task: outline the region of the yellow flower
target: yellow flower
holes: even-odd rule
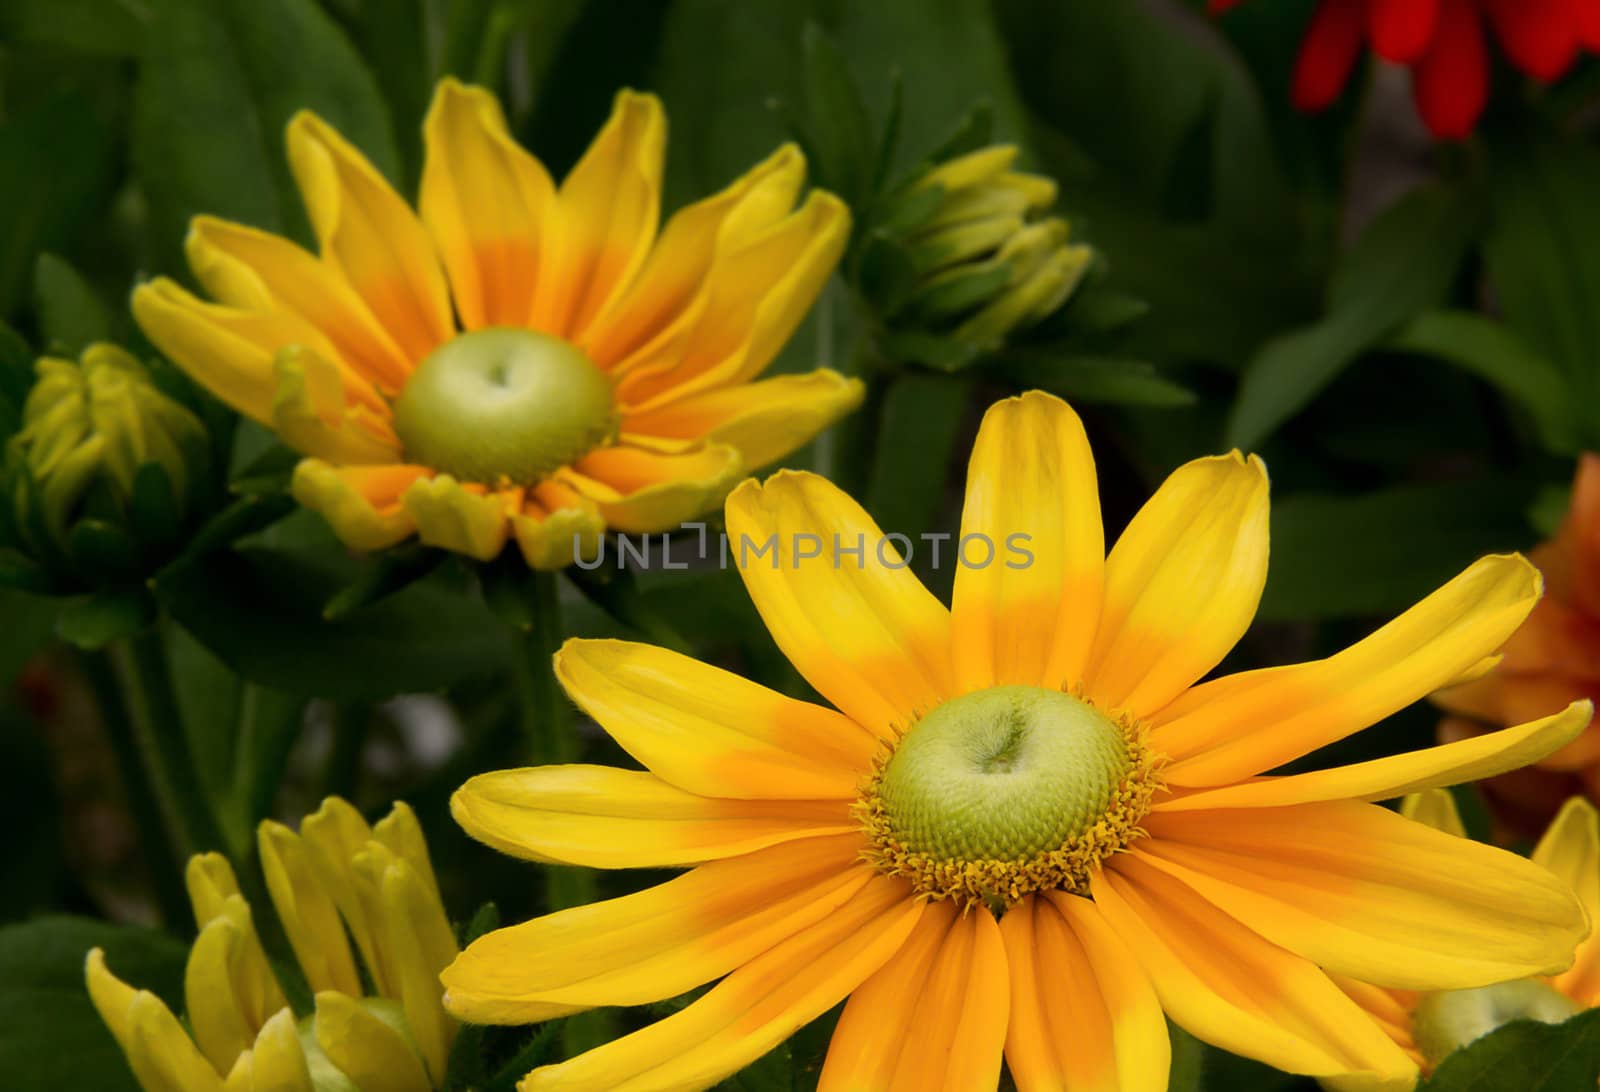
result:
[[[1329,977],[1329,971],[1409,989],[1466,987],[1566,967],[1586,927],[1582,907],[1549,871],[1501,850],[1449,837],[1369,802],[1522,764],[1568,741],[1588,723],[1588,704],[1471,741],[1349,766],[1284,776],[1261,775],[1369,726],[1482,662],[1515,628],[1539,595],[1539,575],[1521,556],[1488,557],[1371,637],[1326,660],[1203,681],[1249,626],[1267,573],[1268,483],[1261,462],[1235,455],[1197,460],[1175,471],[1105,557],[1093,459],[1079,418],[1060,400],[1034,392],[990,408],[971,459],[952,609],[924,590],[861,507],[819,477],[789,472],[742,485],[726,503],[731,555],[778,646],[834,709],[795,700],[678,654],[624,641],[569,641],[555,662],[566,691],[649,772],[568,765],[490,773],[470,780],[453,800],[458,822],[486,844],[534,860],[603,868],[695,866],[647,891],[542,917],[480,938],[444,974],[447,1009],[466,1021],[533,1022],[594,1006],[651,1004],[721,978],[707,994],[660,1022],[525,1078],[521,1088],[619,1092],[703,1087],[749,1063],[848,995],[821,1077],[821,1089],[994,1089],[1003,1055],[1020,1089],[1163,1090],[1170,1062],[1164,1012],[1202,1039],[1294,1073],[1405,1076],[1414,1064]]]
[[[306,457],[296,470],[292,491],[355,549],[380,549],[415,534],[427,543],[488,560],[514,536],[531,566],[558,569],[608,527],[627,532],[663,531],[718,505],[739,477],[792,451],[861,400],[861,384],[828,370],[756,381],[808,311],[840,256],[849,232],[849,210],[833,195],[816,190],[795,209],[806,167],[798,149],[786,145],[722,192],[676,212],[658,233],[666,123],[656,97],[623,91],[598,138],[558,188],[539,161],[515,144],[493,96],[448,79],[439,85],[424,125],[426,159],[416,213],[355,148],[315,115],[302,112],[287,127],[288,156],[321,251],[315,256],[282,238],[203,215],[194,221],[186,245],[191,267],[213,304],[162,278],[135,291],[133,313],[154,344],[226,403],[270,428]]]
[[[1583,1010],[1600,1006],[1600,814],[1586,799],[1576,796],[1566,801],[1537,844],[1531,859],[1553,872],[1577,894],[1590,923],[1571,966],[1560,973],[1505,981],[1484,988],[1436,993],[1389,989],[1352,979],[1338,979],[1341,986],[1417,1064],[1422,1074],[1428,1074],[1451,1052],[1515,1018],[1560,1022]],[[1454,837],[1468,837],[1452,796],[1441,788],[1408,797],[1401,808],[1405,815]],[[1374,1092],[1382,1086],[1354,1078],[1325,1082],[1333,1092]],[[1397,1087],[1410,1089],[1414,1080]]]
[[[298,1023],[261,947],[248,906],[225,859],[216,853],[192,857],[186,877],[199,931],[185,973],[185,1002],[191,1034],[152,992],[132,989],[114,976],[98,948],[88,955],[86,974],[90,994],[145,1092],[245,1092],[349,1092],[353,1089],[425,1092],[442,1086],[457,1024],[442,1009],[438,974],[458,953],[419,826],[410,808],[398,802],[386,818],[370,827],[348,803],[332,796],[294,832],[270,820],[259,827],[259,846],[270,895],[315,1003],[315,1014]],[[363,970],[375,993],[366,995]]]

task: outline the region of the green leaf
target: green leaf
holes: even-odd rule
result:
[[[1417,1092],[1579,1092],[1593,1088],[1600,1079],[1600,1009],[1590,1009],[1557,1026],[1528,1020],[1510,1023],[1454,1052],[1441,1063],[1433,1076],[1420,1085]]]
[[[1187,388],[1163,375],[1148,361],[1053,352],[1045,349],[1019,349],[1007,351],[1003,371],[1018,386],[1039,388],[1073,401],[1144,406],[1154,408],[1174,408],[1194,404],[1196,395]]]
[[[136,0],[8,0],[0,9],[0,38],[18,45],[62,47],[77,52],[115,57],[130,56],[139,49],[148,15],[147,8]]]
[[[1594,196],[1600,189],[1600,153],[1581,142],[1517,135],[1497,145],[1490,172],[1491,217],[1484,247],[1487,274],[1506,319],[1539,351],[1575,380],[1575,395],[1591,406],[1600,389],[1600,207]],[[1593,444],[1600,436],[1600,425],[1592,411],[1584,422],[1586,442]]]
[[[1315,325],[1275,339],[1264,346],[1247,367],[1229,424],[1228,443],[1246,449],[1257,447],[1267,436],[1306,405],[1363,352],[1391,334],[1402,322],[1443,301],[1466,253],[1478,219],[1476,205],[1467,195],[1437,183],[1415,188],[1378,217],[1338,264],[1330,284],[1327,315]]]
[[[360,608],[381,600],[406,588],[429,575],[450,556],[447,552],[415,543],[408,543],[386,550],[367,560],[357,578],[329,600],[323,611],[324,619],[337,620]]]
[[[1267,620],[1293,620],[1391,614],[1407,608],[1484,554],[1526,547],[1531,536],[1523,516],[1536,488],[1526,481],[1490,478],[1437,484],[1404,485],[1357,496],[1301,494],[1274,501],[1271,518],[1272,560],[1258,616]]]
[[[1553,453],[1574,454],[1581,448],[1573,402],[1562,374],[1547,358],[1534,351],[1512,328],[1483,316],[1464,311],[1435,311],[1424,313],[1402,328],[1386,346],[1395,350],[1435,357],[1485,380],[1524,408],[1535,421],[1542,443]]]
[[[5,618],[5,626],[0,632],[0,686],[11,687],[22,669],[49,641],[54,631],[56,618],[63,601],[9,589],[0,589],[0,617]]]
[[[341,30],[313,0],[275,0],[271,3],[210,3],[205,0],[162,0],[153,10],[134,101],[133,150],[136,171],[150,203],[152,230],[170,269],[180,265],[178,251],[190,217],[206,212],[272,231],[306,236],[284,150],[284,128],[296,110],[312,110],[360,148],[391,181],[398,178],[398,161],[388,116],[374,79]]]
[[[871,121],[860,91],[837,44],[815,23],[807,25],[803,37],[809,142],[818,161],[814,166],[817,184],[829,187],[853,207],[858,207],[868,199],[869,174],[878,158]]]
[[[10,314],[24,295],[39,252],[66,247],[93,220],[96,209],[109,198],[113,181],[114,138],[87,100],[78,93],[68,91],[50,97],[9,117],[0,127],[0,318]]]
[[[52,254],[46,253],[39,256],[34,268],[34,297],[41,334],[48,351],[74,359],[91,342],[112,340],[112,325],[110,312],[89,283],[68,263]]]
[[[885,396],[879,420],[876,453],[864,504],[886,531],[912,536],[914,547],[921,547],[915,537],[936,527],[952,463],[951,454],[970,402],[971,384],[952,377],[910,373],[895,379]]]
[[[115,926],[79,918],[48,917],[0,929],[0,1071],[9,1087],[21,1089],[93,1089],[97,1092],[140,1092],[117,1045],[91,1003],[84,982],[84,962],[89,949],[102,947],[110,971],[138,988],[149,989],[171,1006],[180,1008],[186,946],[166,935],[152,930]]]
[[[56,632],[61,638],[82,649],[96,650],[113,641],[140,631],[154,620],[156,612],[154,600],[144,587],[135,585],[99,591],[83,598],[70,601],[63,606],[56,620]]]
[[[193,636],[246,679],[300,696],[361,700],[442,689],[463,680],[487,677],[509,669],[511,648],[508,632],[446,569],[386,599],[331,622],[323,618],[323,608],[351,579],[351,565],[340,558],[247,546],[234,551],[217,552],[165,571],[156,583],[161,604]]]

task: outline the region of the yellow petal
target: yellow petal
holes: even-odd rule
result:
[[[267,426],[271,423],[273,397],[277,387],[273,361],[278,348],[295,341],[293,324],[279,316],[207,304],[166,278],[158,278],[135,289],[130,306],[143,333],[169,359],[234,410]]]
[[[957,565],[952,609],[953,655],[958,688],[965,691],[1006,683],[1056,688],[1080,681],[1099,620],[1105,569],[1104,542],[1093,457],[1080,420],[1067,404],[1048,394],[1033,392],[994,404],[987,412],[971,455],[960,534],[963,542],[976,535],[978,544],[962,554],[972,562]]]
[[[499,104],[491,94],[448,77],[439,83],[424,123],[425,158],[419,202],[421,216],[435,242],[448,275],[455,306],[465,328],[472,330],[490,326],[524,326],[529,322],[539,282],[541,237],[553,222],[555,191],[547,170],[512,139]]]
[[[623,436],[617,444],[593,451],[581,458],[563,479],[582,495],[593,501],[609,527],[629,534],[668,531],[719,506],[744,470],[737,451],[723,444],[710,444],[682,453],[653,452]]]
[[[949,658],[950,626],[948,610],[918,582],[894,546],[859,505],[826,480],[812,474],[781,471],[760,485],[748,480],[731,495],[725,508],[731,559],[738,566],[752,600],[779,647],[816,690],[864,728],[886,740],[951,694]]]
[[[1406,797],[1401,806],[1401,815],[1437,830],[1463,838],[1467,837],[1467,832],[1453,795],[1447,789],[1432,788]]]
[[[437,894],[410,865],[381,844],[371,843],[355,860],[358,877],[373,888],[377,934],[374,945],[381,951],[389,983],[386,995],[400,1002],[407,1026],[423,1059],[435,1088],[444,1086],[447,1064],[457,1025],[444,1011],[440,974],[458,955],[454,933]]]
[[[729,445],[739,453],[745,472],[757,470],[803,446],[830,424],[859,406],[865,391],[861,381],[824,369],[800,375],[781,375],[751,383],[720,388],[665,404],[654,410],[626,418],[625,428],[632,433]]]
[[[372,826],[372,836],[409,865],[435,903],[442,903],[442,898],[424,835],[413,809],[403,801],[396,801],[387,815]]]
[[[287,132],[288,158],[321,250],[322,261],[342,275],[414,367],[455,332],[446,283],[431,241],[419,220],[359,150],[314,114],[303,110],[291,119]]]
[[[399,500],[411,485],[432,473],[427,468],[403,465],[368,467],[335,467],[319,459],[304,459],[296,466],[290,489],[299,504],[322,515],[341,542],[354,550],[375,551],[390,547],[413,534],[417,526]]]
[[[288,311],[319,331],[336,351],[338,361],[356,377],[379,386],[386,394],[398,394],[413,365],[342,277],[335,270],[287,239],[254,228],[202,215],[193,221],[185,245],[189,265],[205,289],[222,304],[252,312]]]
[[[277,1012],[262,1029],[251,1049],[242,1054],[229,1072],[224,1092],[315,1092],[309,1067],[293,1013],[286,1008]]]
[[[851,995],[832,1038],[817,1092],[846,1092],[865,1088],[887,1092],[929,1092],[992,1088],[998,1083],[1009,1006],[1007,958],[994,917],[984,910],[962,913],[950,902],[930,904],[898,953]]]
[[[1217,665],[1243,634],[1253,618],[1266,575],[1268,544],[1268,480],[1262,462],[1236,454],[1195,460],[1176,470],[1135,516],[1107,558],[1103,614],[1085,679],[1089,698],[1142,717],[1154,713]]]
[[[827,917],[749,961],[688,1007],[654,1024],[560,1064],[535,1070],[519,1084],[519,1092],[624,1092],[707,1087],[752,1062],[839,1001],[886,962],[904,942],[923,909],[902,882],[876,876],[846,904]]]
[[[134,1074],[145,1092],[223,1092],[223,1080],[194,1045],[178,1020],[152,992],[132,989],[115,977],[106,966],[102,949],[91,949],[85,963],[86,982],[92,1002],[125,1055]]]
[[[673,997],[728,973],[835,912],[865,886],[872,872],[858,863],[859,840],[846,836],[808,839],[701,866],[656,887],[630,895],[562,911],[493,932],[475,941],[443,974],[449,1010],[461,1019],[482,1023],[526,1023],[596,1006],[645,1004]]]
[[[623,290],[642,264],[654,240],[659,215],[667,120],[656,96],[624,90],[617,95],[611,117],[577,165],[563,181],[559,191],[560,226],[553,247],[543,253],[540,290],[535,301],[534,328],[579,341],[590,321],[616,293]]]
[[[278,353],[274,365],[277,387],[273,398],[272,429],[291,447],[300,452],[338,464],[393,464],[401,461],[402,452],[386,408],[378,411],[363,405],[348,405],[336,366],[309,348],[291,345]]]
[[[815,190],[793,214],[720,257],[706,278],[704,302],[692,327],[677,337],[655,344],[623,373],[617,385],[618,401],[625,413],[647,412],[688,395],[749,381],[764,370],[810,310],[843,253],[850,231],[850,210],[834,195]]]
[[[1170,783],[1187,786],[1225,785],[1278,766],[1367,727],[1424,696],[1489,655],[1509,637],[1538,600],[1542,584],[1538,570],[1517,554],[1482,558],[1442,588],[1364,640],[1324,660],[1224,677],[1194,688],[1155,718],[1152,746],[1173,760],[1162,774]]]
[[[703,310],[709,298],[704,286],[716,260],[784,218],[791,211],[805,176],[805,159],[796,146],[788,143],[719,193],[684,207],[670,218],[638,276],[597,315],[579,344],[600,367],[616,373],[627,370],[641,352],[648,360],[650,347],[678,337]]]
[[[318,992],[315,999],[316,1007],[313,1025],[316,1042],[331,1062],[363,1092],[432,1092],[432,1086],[420,1058],[399,1031],[360,1002],[340,992]]]
[[[570,697],[636,759],[673,786],[702,795],[761,799],[856,799],[860,781],[870,773],[880,742],[853,722],[826,708],[788,698],[733,674],[664,649],[623,641],[571,640],[557,654],[554,670]]]
[[[1566,802],[1541,839],[1531,856],[1534,862],[1548,869],[1573,889],[1589,920],[1589,931],[1580,945],[1572,967],[1555,978],[1552,985],[1585,1007],[1600,1005],[1600,819],[1594,806],[1585,799],[1574,797]]]
[[[228,899],[241,894],[236,878],[226,857],[216,851],[193,855],[188,861],[185,872],[186,886],[194,911],[197,928],[203,928],[209,921],[223,913]]]
[[[1015,145],[1000,144],[987,146],[951,159],[931,170],[917,180],[914,190],[919,191],[939,186],[949,193],[996,179],[1005,173],[1017,159],[1018,149]]]
[[[218,1073],[227,1073],[241,1053],[249,1049],[266,1021],[287,1004],[256,937],[247,904],[238,896],[231,897],[229,912],[215,917],[203,927],[190,952],[185,971],[185,1003],[196,1042]]]
[[[486,493],[468,488],[447,473],[429,478],[418,478],[401,495],[401,504],[415,526],[419,538],[426,544],[460,553],[481,561],[492,560],[502,551],[509,534],[509,515],[516,506],[499,493]]]
[[[258,846],[268,890],[298,962],[313,991],[337,990],[358,997],[364,992],[335,902],[320,881],[299,836],[278,822],[266,821],[258,829]]]
[[[1005,1049],[1008,1066],[1023,1092],[1070,1089],[1074,1092],[1165,1092],[1170,1066],[1170,1042],[1161,1006],[1149,979],[1128,948],[1089,900],[1057,892],[1028,898],[1010,909],[999,923],[1011,975],[1011,1015]]]
[[[1383,800],[1431,788],[1479,780],[1536,762],[1577,737],[1589,724],[1592,714],[1591,702],[1579,700],[1560,713],[1528,723],[1417,751],[1330,769],[1280,777],[1270,777],[1172,797],[1157,804],[1156,811],[1171,812],[1218,808],[1269,807],[1342,799],[1370,801]]]
[[[1413,1064],[1370,1018],[1310,962],[1275,946],[1140,861],[1125,853],[1092,881],[1095,905],[1144,967],[1164,1009],[1173,1020],[1201,1040],[1288,1072],[1322,1076],[1368,1071],[1389,1077],[1415,1073]]]
[[[303,818],[298,836],[300,850],[318,889],[330,899],[347,927],[379,994],[393,997],[398,989],[380,941],[379,891],[362,891],[354,864],[359,854],[368,849],[375,833],[357,809],[340,797],[328,796],[316,811]]]
[[[651,774],[599,766],[567,765],[496,771],[471,777],[451,798],[452,814],[469,835],[505,853],[531,860],[608,868],[682,865],[737,855],[782,842],[857,829],[846,801],[729,800],[697,795],[677,788]]]
[[[1508,852],[1436,831],[1373,805],[1342,801],[1278,808],[1151,815],[1145,822],[1151,836],[1131,851],[1268,939],[1332,971],[1378,985],[1408,989],[1458,989],[1565,970],[1586,928],[1583,912],[1564,885],[1544,869]]]
[[[533,489],[534,500],[525,502],[523,511],[511,516],[512,531],[527,563],[534,569],[552,571],[564,568],[579,558],[594,558],[601,548],[600,541],[605,529],[605,522],[592,502],[580,496],[561,483],[548,480]]]

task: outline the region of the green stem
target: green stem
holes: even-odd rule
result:
[[[531,761],[535,764],[569,763],[580,757],[570,704],[554,674],[553,658],[564,637],[557,575],[532,570],[527,580],[530,624],[524,632],[519,688],[523,701],[523,727]],[[544,875],[547,912],[592,903],[597,897],[597,886],[592,869],[545,866]],[[562,1032],[569,1057],[610,1040],[616,1032],[614,1015],[601,1009],[569,1017]]]
[[[113,646],[112,655],[138,742],[152,770],[156,790],[179,829],[186,854],[229,848],[208,797],[184,726],[174,690],[164,645],[158,629],[152,626]]]
[[[363,751],[374,712],[368,706],[353,704],[338,704],[330,710],[331,751],[323,775],[321,796],[353,797],[360,778]]]
[[[571,762],[577,755],[576,741],[573,737],[571,708],[554,674],[553,658],[563,638],[558,577],[553,573],[530,571],[527,583],[530,623],[523,633],[523,651],[519,685],[523,701],[523,729],[530,761],[535,764],[557,764]]]
[[[162,921],[169,928],[186,933],[192,921],[180,857],[177,853],[152,782],[151,771],[138,744],[134,727],[123,704],[113,667],[104,653],[91,653],[82,658],[86,677],[97,704],[122,778]]]

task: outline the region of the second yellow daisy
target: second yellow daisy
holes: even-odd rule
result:
[[[216,302],[205,302],[164,277],[135,291],[133,311],[151,342],[231,407],[271,428],[305,457],[294,474],[294,493],[354,549],[379,549],[416,534],[426,543],[488,560],[513,536],[531,566],[559,569],[607,528],[628,532],[664,531],[717,505],[739,477],[792,451],[861,400],[860,384],[829,370],[757,380],[809,310],[843,251],[849,232],[849,210],[833,195],[816,190],[796,208],[806,168],[799,150],[787,145],[721,193],[680,210],[658,231],[667,122],[656,97],[624,91],[596,141],[560,185],[512,137],[494,98],[448,79],[439,86],[425,123],[426,158],[417,215],[355,147],[310,112],[297,115],[288,128],[288,156],[319,245],[318,255],[257,229],[204,216],[195,219],[186,246],[193,273]]]

